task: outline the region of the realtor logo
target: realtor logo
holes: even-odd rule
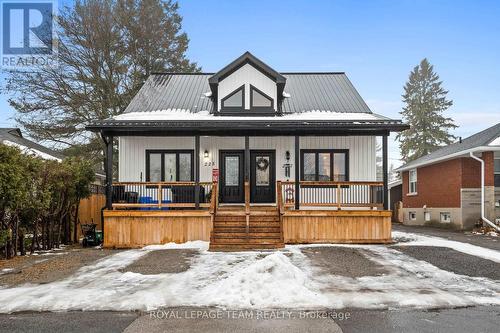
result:
[[[57,3],[51,0],[39,1],[4,0],[1,4],[1,9],[2,67],[11,69],[16,68],[25,68],[36,69],[36,66],[42,66],[51,65],[54,61],[55,50],[54,39],[54,20],[57,7]]]

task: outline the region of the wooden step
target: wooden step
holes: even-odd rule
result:
[[[248,238],[256,239],[260,239],[275,238],[280,239],[281,237],[281,233],[277,232],[249,232],[248,234]],[[212,236],[215,238],[247,238],[247,233],[245,232],[214,232]]]
[[[246,233],[246,228],[218,228],[220,229],[215,229],[212,231],[214,234],[227,233]],[[249,228],[249,233],[253,234],[258,233],[281,233],[281,232],[280,228]]]
[[[211,242],[218,244],[240,244],[244,243],[255,244],[280,243],[281,242],[281,238],[280,237],[276,238],[273,237],[269,238],[259,237],[255,238],[243,236],[239,238],[233,237],[232,238],[216,237],[211,238]]]
[[[231,252],[235,251],[256,250],[275,249],[284,248],[284,243],[271,243],[251,244],[247,243],[233,244],[225,244],[211,243],[209,249],[211,251],[226,251]]]
[[[214,221],[214,227],[221,226],[245,226],[247,225],[246,221]],[[248,225],[253,226],[279,226],[281,222],[277,221],[249,221]]]
[[[248,220],[263,221],[279,221],[280,219],[279,215],[264,215],[254,216],[250,215]],[[235,221],[246,220],[246,216],[245,215],[237,216],[227,216],[215,215],[213,220],[224,221]]]
[[[244,216],[223,216],[217,215],[214,217],[214,221],[246,221],[246,217]]]
[[[268,207],[261,209],[255,209],[252,206],[249,221],[249,226],[247,234],[247,217],[243,207],[230,207],[222,209],[219,209],[214,218],[213,229],[210,236],[210,245],[209,249],[212,251],[236,251],[249,250],[272,249],[283,248],[284,246],[279,214],[275,207]]]
[[[238,221],[234,220],[230,221],[222,220],[214,220],[214,226],[235,225],[245,225],[248,223],[244,220]],[[280,225],[280,221],[254,221],[250,220],[248,225],[263,226],[278,226]]]
[[[246,229],[247,227],[246,223],[219,223],[213,225],[213,230],[233,229],[236,230],[242,229]],[[250,223],[248,227],[250,229],[260,230],[267,229],[280,229],[280,224],[276,223],[277,224],[260,224]]]
[[[245,216],[246,214],[244,210],[240,211],[237,210],[233,211],[222,211],[224,212],[218,211],[216,212],[216,216]],[[250,216],[273,216],[278,215],[277,211],[250,211]]]

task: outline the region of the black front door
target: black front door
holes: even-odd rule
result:
[[[253,150],[250,152],[251,188],[251,202],[256,203],[275,203],[275,151],[263,150],[261,151]]]
[[[244,203],[244,151],[220,151],[220,155],[219,159],[220,165],[220,184],[219,188],[220,194],[220,202],[225,203]]]

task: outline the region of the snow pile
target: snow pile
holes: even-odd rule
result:
[[[327,299],[321,295],[318,287],[313,284],[309,275],[304,271],[295,266],[288,257],[281,252],[276,252],[257,260],[253,260],[250,265],[223,275],[215,282],[204,287],[197,295],[197,301],[201,305],[210,305],[243,308],[294,307],[298,305],[315,307],[328,305]]]
[[[467,243],[449,240],[437,237],[426,236],[419,234],[409,233],[396,231],[392,231],[392,236],[396,239],[400,238],[409,240],[409,241],[400,243],[397,245],[404,246],[424,246],[445,247],[453,249],[460,252],[475,256],[494,261],[495,262],[500,263],[500,252],[492,249],[485,248]]]

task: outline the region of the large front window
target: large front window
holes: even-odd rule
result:
[[[158,182],[163,181],[167,182],[182,181],[193,181],[193,157],[194,155],[192,150],[146,150],[146,181],[151,182]]]
[[[307,181],[348,181],[348,150],[301,150],[301,179]]]

